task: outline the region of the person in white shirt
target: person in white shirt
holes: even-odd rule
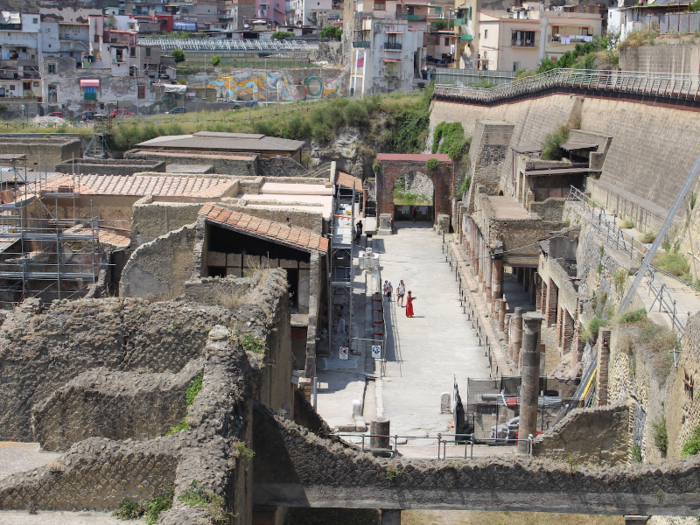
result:
[[[405,285],[403,281],[402,279],[397,287],[397,302],[400,306],[404,306]]]

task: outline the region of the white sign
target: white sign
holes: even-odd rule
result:
[[[339,358],[342,360],[348,360],[349,351],[348,347],[340,347],[339,350]]]
[[[373,358],[378,359],[382,358],[381,357],[381,346],[379,345],[373,345],[372,348],[372,354]]]

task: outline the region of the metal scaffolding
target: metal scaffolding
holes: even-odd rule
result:
[[[334,208],[329,259],[329,303],[328,307],[329,355],[336,355],[340,348],[350,349],[350,341],[353,336],[353,290],[354,272],[353,259],[354,205],[357,198],[355,190],[341,187],[337,184],[334,199]]]
[[[99,253],[99,221],[90,203],[89,217],[80,218],[79,195],[79,175],[70,178],[72,183],[54,187],[48,185],[46,177],[41,176],[29,178],[26,171],[15,170],[14,190],[11,195],[3,192],[0,207],[0,307],[10,308],[31,297],[39,297],[45,302],[84,296],[97,279],[101,264]],[[9,159],[0,158],[1,161],[17,163],[21,158]]]

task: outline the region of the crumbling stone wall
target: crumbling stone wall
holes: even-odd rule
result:
[[[196,222],[198,211],[202,208],[202,203],[179,203],[155,201],[152,196],[146,196],[136,202],[133,206],[133,210],[131,226],[131,234],[132,246],[138,247],[170,232]]]
[[[309,177],[309,169],[305,167],[291,157],[281,157],[264,158],[259,160],[259,174],[268,177]]]
[[[74,158],[78,159],[82,157],[81,150],[81,140],[72,137],[66,138],[59,135],[37,135],[30,137],[18,137],[11,134],[2,134],[0,138],[0,154],[25,154],[27,158],[27,166],[32,168],[35,164],[43,170],[45,166],[50,171],[55,171],[55,167],[62,162]],[[18,168],[22,165],[18,163]]]
[[[207,331],[212,327],[225,321],[230,316],[224,310],[207,308],[191,303],[183,303],[182,308],[173,308],[171,303],[156,303],[135,299],[89,299],[55,302],[45,312],[39,313],[40,306],[36,301],[28,300],[10,314],[0,329],[0,441],[35,441],[31,426],[31,408],[86,370],[100,367],[117,371],[132,371],[158,373],[178,373],[190,360],[200,356],[207,339]]]
[[[138,297],[163,300],[177,297],[184,292],[184,282],[193,275],[193,252],[196,233],[195,225],[191,224],[169,233],[139,247],[132,255],[123,270],[120,283],[120,297]]]
[[[566,199],[556,198],[549,198],[541,202],[531,202],[529,205],[529,211],[536,214],[545,221],[556,221],[561,222],[563,219],[564,206],[566,202]]]
[[[633,419],[634,409],[627,404],[619,404],[612,406],[598,407],[587,409],[575,409],[550,430],[535,438],[532,448],[532,456],[539,457],[575,464],[609,465],[619,465],[628,463],[630,448],[632,444],[631,425]]]
[[[32,408],[32,428],[36,439],[44,450],[67,450],[73,444],[96,435],[115,440],[129,439],[144,440],[164,435],[181,421],[186,414],[185,393],[191,381],[202,373],[204,363],[202,359],[194,359],[177,374],[167,373],[158,374],[131,372],[122,372],[99,368],[88,370],[70,381]]]

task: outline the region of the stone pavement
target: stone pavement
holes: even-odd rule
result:
[[[0,480],[1,480],[15,473],[29,471],[35,468],[42,467],[60,457],[62,453],[49,452],[40,450],[40,444],[38,443],[5,442],[0,441]]]
[[[40,511],[35,515],[31,515],[26,511],[0,511],[0,525],[114,525],[123,524],[126,522],[111,517],[111,513],[91,512]],[[142,520],[128,522],[135,524],[141,524],[146,523]]]
[[[440,414],[440,399],[442,392],[452,395],[454,375],[458,380],[461,396],[466,397],[467,377],[488,378],[488,362],[460,305],[458,294],[458,286],[442,251],[440,239],[429,224],[396,222],[396,235],[374,238],[373,249],[379,253],[383,280],[391,281],[395,291],[401,278],[417,298],[414,305],[415,317],[408,319],[403,308],[392,302],[389,309],[391,313],[387,329],[388,333],[386,377],[381,381],[384,416],[391,421],[391,434],[418,435],[450,431],[451,414]]]

